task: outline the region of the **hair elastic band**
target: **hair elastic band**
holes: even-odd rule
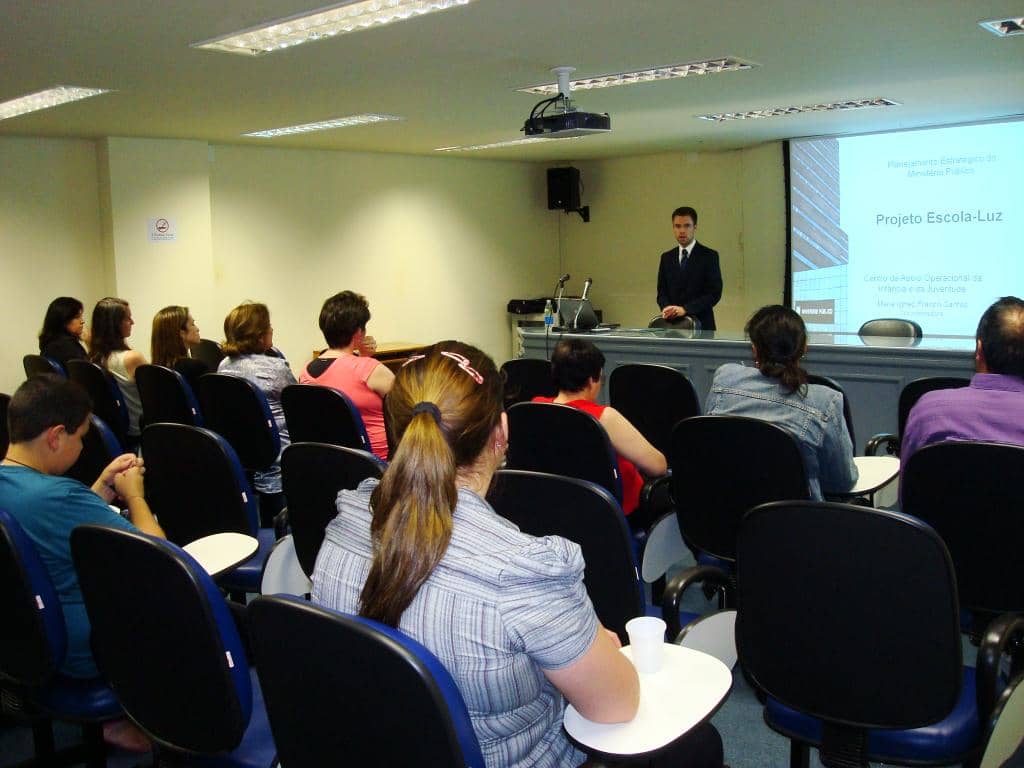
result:
[[[429,413],[433,418],[439,427],[443,426],[441,413],[438,407],[433,403],[425,401],[421,401],[412,408],[412,415],[414,416],[420,413]]]

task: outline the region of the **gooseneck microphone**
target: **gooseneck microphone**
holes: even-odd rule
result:
[[[581,296],[581,300],[587,300],[589,292],[593,282],[591,277],[587,277],[585,280],[583,290]]]
[[[569,273],[566,273],[560,277],[558,281],[559,286],[563,286],[571,277]]]

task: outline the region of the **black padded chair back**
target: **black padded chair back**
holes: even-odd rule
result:
[[[864,322],[857,332],[860,337],[884,337],[921,339],[923,335],[921,326],[915,321],[897,318],[878,318]]]
[[[841,386],[833,379],[829,377],[815,374],[807,373],[807,379],[809,384],[815,384],[825,386],[838,392],[843,396],[843,416],[851,442],[855,450],[857,445],[855,437],[854,424],[849,399]]]
[[[9,446],[9,434],[7,416],[9,406],[11,398],[10,395],[0,393],[0,455],[5,455]]]
[[[700,414],[700,406],[696,391],[688,378],[681,372],[668,366],[649,364],[624,364],[613,369],[609,378],[609,404],[624,415],[654,447],[663,453],[667,453],[673,427],[680,421]]]
[[[505,384],[504,400],[506,409],[517,403],[530,401],[535,396],[554,397],[558,391],[552,379],[550,361],[527,358],[517,358],[502,363],[501,370]]]
[[[733,416],[699,416],[681,422],[674,428],[667,458],[672,472],[670,484],[682,536],[690,547],[728,562],[736,559],[736,537],[742,517],[752,507],[770,501],[810,498],[803,459],[794,438],[783,428],[762,420]]]
[[[91,486],[98,478],[108,464],[125,451],[111,429],[98,416],[94,414],[90,416],[91,424],[82,441],[83,448],[76,463],[64,473],[64,477],[70,477],[78,480],[87,486]]]
[[[201,339],[199,343],[190,349],[192,357],[203,362],[211,372],[217,371],[219,365],[225,356],[218,343],[210,339]]]
[[[203,426],[200,410],[194,394],[182,375],[175,370],[162,366],[147,364],[138,367],[134,373],[143,409],[144,424],[167,423],[187,424],[194,426]]]
[[[311,577],[327,524],[337,516],[336,498],[340,490],[356,488],[364,479],[381,477],[386,466],[382,461],[369,452],[324,443],[293,443],[284,449],[281,460],[283,492],[288,501],[288,518],[299,563],[307,576]]]
[[[209,373],[200,377],[199,401],[206,426],[223,437],[232,446],[246,472],[266,471],[276,461],[280,452],[280,439],[276,424],[264,394],[256,385],[244,378],[225,374]]]
[[[902,514],[849,505],[821,502],[778,502],[757,507],[744,518],[737,543],[738,611],[736,630],[740,662],[754,683],[781,703],[835,725],[856,728],[914,728],[935,722],[950,714],[960,695],[962,668],[955,575],[949,555],[939,536],[923,522]]]
[[[970,385],[970,379],[963,377],[925,377],[908,382],[901,390],[898,401],[898,436],[902,438],[910,411],[920,398],[928,392],[943,389],[964,387]]]
[[[93,406],[93,411],[113,432],[122,446],[128,446],[127,433],[129,422],[128,412],[119,387],[112,374],[97,364],[83,360],[69,360],[67,366],[68,377],[83,387],[89,395]]]
[[[656,317],[651,320],[649,324],[649,328],[678,330],[692,334],[701,331],[701,324],[699,320],[688,315],[681,318],[669,320],[660,317]]]
[[[350,399],[343,393],[333,388],[310,384],[294,384],[283,388],[281,400],[291,442],[313,442],[331,444],[370,452],[370,442],[360,413]]]
[[[332,611],[299,599],[282,596],[262,596],[250,604],[249,613],[260,681],[280,762],[289,768],[322,768],[331,756],[343,756],[345,764],[381,768],[417,768],[424,766],[483,768],[484,762],[465,704],[449,673],[429,650],[396,630],[373,621]]]
[[[1021,569],[1024,534],[1024,447],[1002,444],[976,442],[945,442],[926,446],[912,454],[903,470],[901,485],[903,511],[924,521],[934,528],[949,549],[956,571],[961,607],[987,613],[1024,612],[1024,580]]]
[[[510,438],[506,466],[511,469],[517,469],[563,475],[590,481],[606,489],[621,503],[622,497],[621,479],[618,472],[617,459],[606,432],[597,420],[588,414],[569,406],[557,404],[524,402],[512,406],[508,411]]]
[[[60,363],[52,358],[39,354],[28,354],[23,357],[23,365],[26,377],[30,379],[36,376],[44,374],[55,374],[64,377],[68,375]]]
[[[81,525],[71,535],[72,555],[92,628],[93,647],[99,668],[110,682],[127,714],[157,743],[170,749],[207,754],[233,749],[241,742],[253,707],[247,658],[224,599],[207,572],[182,550],[168,542],[141,534],[103,526]]]
[[[585,564],[584,583],[599,618],[605,627],[616,632],[624,644],[629,643],[624,624],[634,617],[644,615],[645,605],[633,552],[632,538],[619,504],[605,489],[587,481],[545,473],[502,469],[496,475],[488,500],[499,514],[517,525],[522,532],[537,536],[558,535],[580,545]]]
[[[144,428],[141,443],[146,469],[146,497],[151,509],[157,516],[169,540],[181,545],[214,533],[232,531],[255,536],[258,528],[256,502],[244,476],[238,459],[231,447],[223,438],[207,429],[177,424],[154,424]]]

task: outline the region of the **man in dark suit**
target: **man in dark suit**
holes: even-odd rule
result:
[[[678,246],[662,254],[658,273],[657,302],[662,311],[662,317],[668,320],[690,316],[699,321],[703,330],[716,329],[713,307],[720,300],[723,286],[718,252],[699,243],[694,238],[697,225],[697,213],[692,207],[681,207],[672,212],[672,227]]]

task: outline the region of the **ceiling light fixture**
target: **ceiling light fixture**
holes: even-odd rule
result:
[[[4,102],[0,103],[0,120],[6,119],[33,112],[88,98],[110,92],[110,89],[105,89],[58,85],[47,89],[29,94]]]
[[[702,115],[696,115],[698,119],[716,122],[721,122],[750,119],[756,119],[785,116],[795,114],[860,109],[876,107],[903,106],[898,102],[883,98],[860,99],[829,103],[800,106],[772,107],[742,112],[721,113]]]
[[[501,148],[530,144],[547,143],[584,138],[581,136],[571,136],[569,137],[558,137],[554,138],[538,137],[525,138],[485,144],[458,146],[451,146],[435,148],[435,151],[443,152],[472,151]]]
[[[268,138],[326,130],[385,122],[402,121],[405,117],[381,114],[360,114],[317,122],[245,133],[241,135],[248,137]]]
[[[979,26],[995,35],[999,37],[1006,37],[1024,34],[1024,17],[1012,17],[1010,18],[994,19],[978,22]]]
[[[351,0],[270,22],[209,40],[193,43],[191,47],[248,55],[259,55],[372,27],[376,27],[467,4],[473,0]]]
[[[584,90],[619,86],[661,80],[681,78],[693,75],[701,75],[732,71],[750,70],[757,65],[732,57],[723,57],[715,59],[653,68],[631,72],[601,75],[595,77],[572,80],[569,84],[572,90]],[[542,95],[556,95],[559,91],[559,83],[550,83],[515,89],[521,92]]]

